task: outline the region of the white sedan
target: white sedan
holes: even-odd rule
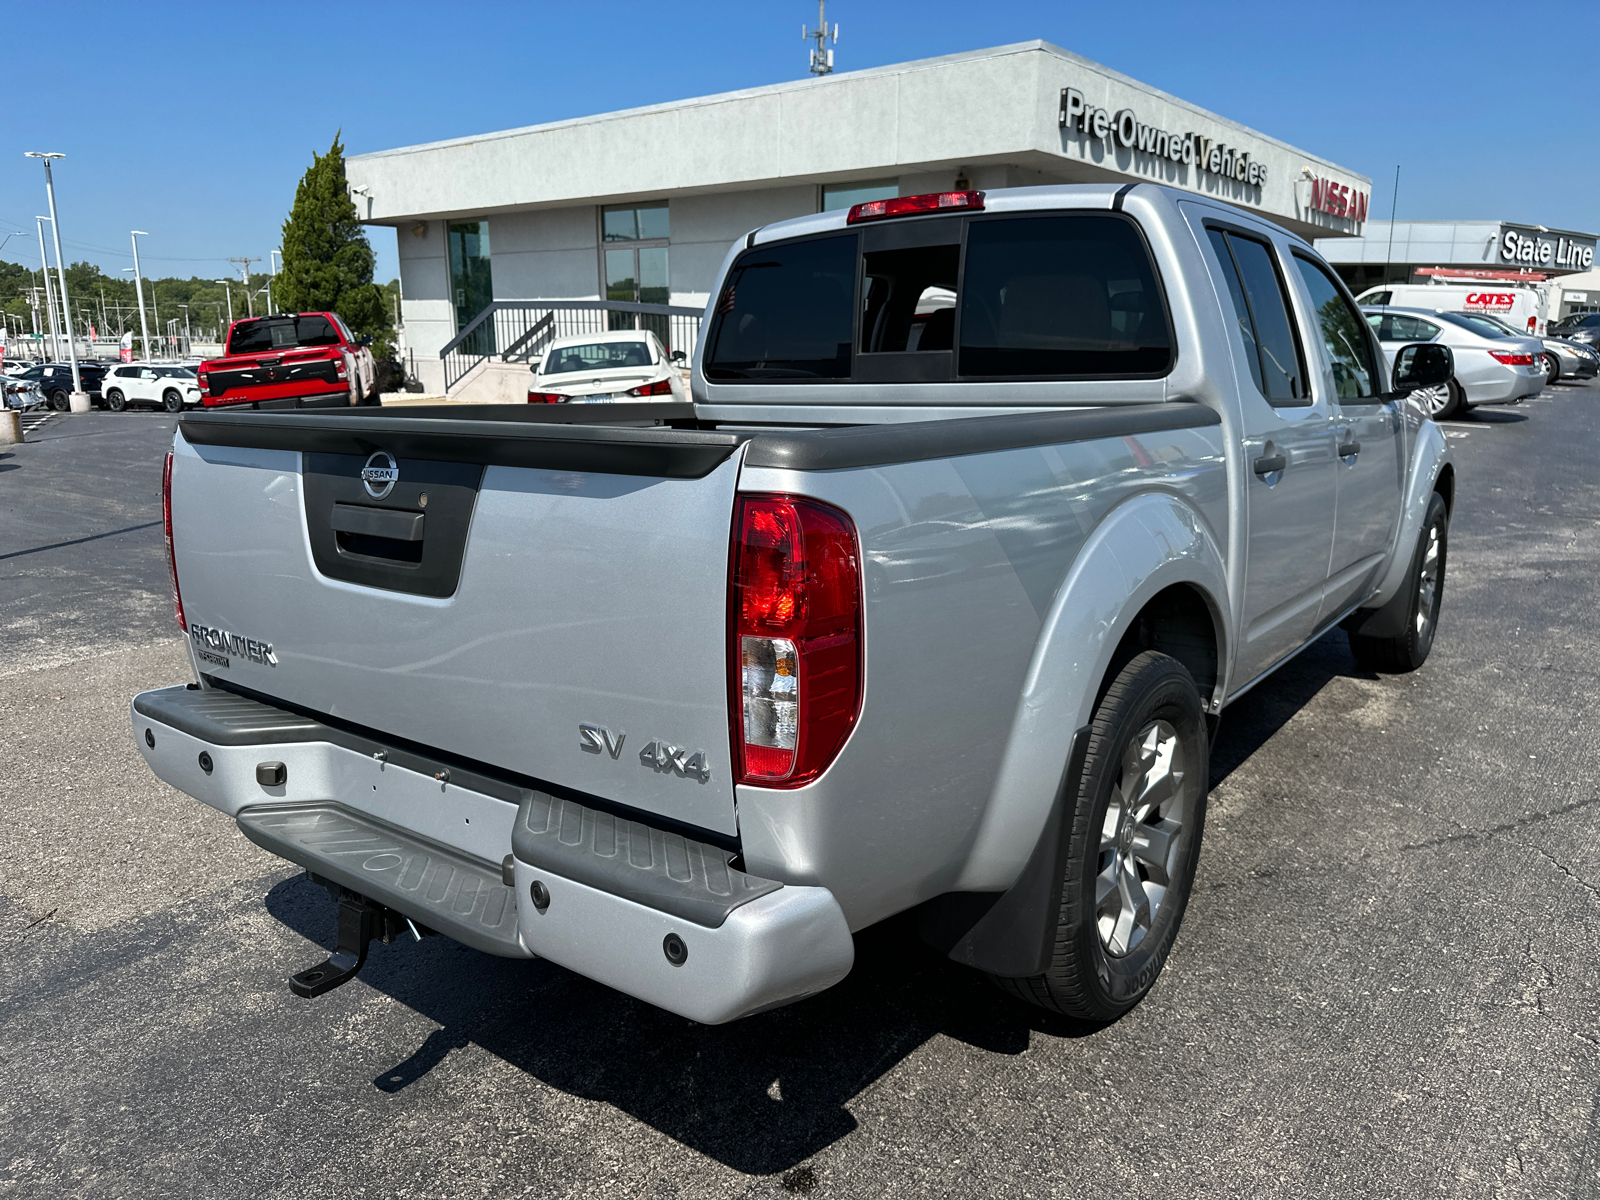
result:
[[[113,411],[122,411],[131,405],[161,407],[170,412],[177,412],[188,406],[199,404],[202,398],[195,369],[188,366],[165,364],[133,363],[113,367],[107,373],[101,387],[101,395],[106,406]]]
[[[653,332],[632,330],[561,337],[552,342],[539,363],[534,365],[535,378],[527,394],[528,403],[595,403],[690,402],[682,371]]]

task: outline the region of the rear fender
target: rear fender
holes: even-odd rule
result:
[[[1099,689],[1119,644],[1144,606],[1161,591],[1179,584],[1192,586],[1205,600],[1216,632],[1218,673],[1213,696],[1202,696],[1211,712],[1226,692],[1226,665],[1229,659],[1226,570],[1214,533],[1196,511],[1175,494],[1156,492],[1136,496],[1110,512],[1086,541],[1058,593],[1042,629],[1024,683],[1000,770],[966,863],[953,891],[1000,892],[1014,883],[1041,836],[1060,785],[1074,731],[1090,722]]]

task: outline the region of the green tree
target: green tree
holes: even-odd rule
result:
[[[327,154],[317,155],[297,187],[293,208],[282,229],[282,269],[274,281],[274,306],[280,311],[335,311],[355,333],[373,337],[375,358],[391,358],[393,333],[389,307],[383,289],[372,281],[375,261],[347,186],[342,144],[337,133]]]

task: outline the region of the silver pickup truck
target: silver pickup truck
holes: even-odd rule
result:
[[[374,939],[444,934],[492,955],[546,959],[698,1022],[721,1023],[819,993],[852,969],[854,931],[914,908],[923,938],[1026,1000],[1087,1019],[1113,1020],[1149,991],[1173,944],[1192,885],[1204,822],[1209,739],[1224,708],[1337,623],[1366,667],[1405,672],[1426,659],[1438,620],[1455,478],[1444,438],[1409,393],[1450,378],[1447,347],[1405,346],[1389,369],[1352,298],[1308,244],[1228,204],[1145,184],[957,192],[876,202],[757,229],[730,249],[693,360],[692,405],[445,406],[318,413],[184,413],[163,480],[174,594],[197,680],[133,698],[133,736],[157,776],[235,819],[245,837],[305,868],[338,905],[338,946],[328,961],[290,977],[294,992],[311,997],[353,977]]]

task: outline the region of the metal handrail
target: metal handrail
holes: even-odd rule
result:
[[[616,301],[527,300],[496,300],[486,307],[440,351],[447,391],[479,365],[496,358],[505,361],[525,361],[542,351],[545,345],[557,336],[598,332],[621,328],[653,329],[669,351],[692,352],[704,310],[698,308]],[[618,323],[618,317],[630,317],[626,325]]]

